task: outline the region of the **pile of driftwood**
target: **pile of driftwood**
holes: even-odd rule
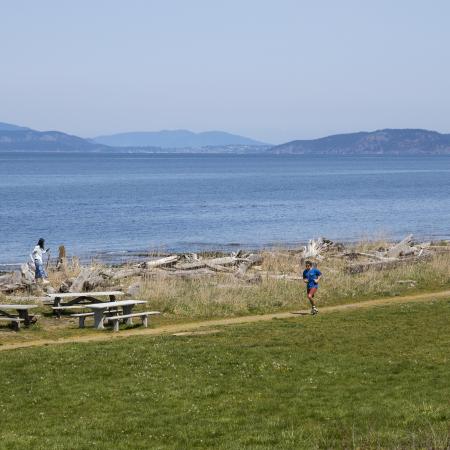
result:
[[[12,272],[0,275],[0,292],[7,293],[12,293],[16,291],[23,290],[27,290],[31,292],[35,291],[36,285],[35,281],[34,268],[29,264],[22,264],[19,271]]]
[[[370,269],[377,270],[381,270],[395,267],[401,264],[414,262],[428,258],[432,255],[431,242],[415,244],[412,233],[398,243],[386,248],[381,248],[372,252],[358,252],[352,251],[343,253],[342,256],[347,259],[348,263],[346,267],[346,272],[352,274],[364,272]]]
[[[352,249],[346,249],[344,245],[335,243],[327,239],[321,238],[309,241],[308,245],[304,247],[302,259],[311,259],[317,261],[333,258],[343,259],[346,262],[345,271],[350,274],[360,273],[370,269],[377,270],[382,270],[386,268],[391,268],[404,263],[413,262],[428,258],[432,255],[435,250],[430,242],[422,243],[415,242],[412,233],[399,242],[386,247],[381,247],[373,252],[363,252]]]
[[[101,288],[118,287],[125,278],[151,279],[172,277],[187,279],[212,276],[221,273],[249,283],[257,283],[261,281],[262,270],[257,274],[247,271],[253,266],[262,264],[263,253],[245,253],[241,251],[226,256],[208,257],[195,254],[170,255],[153,259],[137,264],[118,267],[98,266],[94,265],[82,267],[77,277],[65,279],[60,286],[46,287],[46,291],[73,292],[93,291]],[[318,262],[336,258],[345,261],[345,271],[350,274],[360,273],[370,269],[381,270],[409,262],[413,262],[428,258],[438,250],[430,243],[417,243],[410,234],[400,242],[369,252],[362,252],[324,238],[312,240],[303,248],[289,253],[288,256],[297,258],[300,264],[309,259]],[[35,283],[33,269],[30,264],[23,264],[18,272],[0,275],[0,292],[11,293],[18,291],[27,291],[33,294],[40,289]],[[61,249],[55,269],[66,274],[67,263],[64,250],[62,257]],[[270,273],[266,274],[269,278],[298,280],[298,275]],[[450,251],[450,246],[445,246],[446,251]]]
[[[59,288],[59,292],[79,292],[95,290],[99,288],[110,287],[120,284],[123,279],[139,277],[145,279],[173,277],[184,278],[195,278],[209,276],[219,273],[225,273],[247,282],[256,282],[260,281],[257,276],[248,276],[247,271],[251,266],[262,263],[262,256],[258,254],[238,252],[229,256],[225,256],[214,258],[202,258],[195,254],[181,255],[172,255],[147,261],[139,264],[118,268],[101,266],[97,267],[93,266],[82,268],[77,278],[65,280]]]

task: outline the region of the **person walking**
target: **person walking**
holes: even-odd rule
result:
[[[322,275],[321,271],[317,267],[313,267],[312,261],[305,261],[305,269],[303,272],[303,280],[306,285],[307,289],[307,296],[312,308],[310,313],[315,316],[319,312],[317,308],[314,300],[314,296],[319,286],[319,281]]]
[[[43,260],[43,255],[50,252],[49,248],[45,249],[45,240],[42,238],[40,238],[37,244],[34,248],[32,252],[31,257],[34,263],[35,267],[35,278],[36,282],[42,281],[43,285],[49,283],[48,279],[47,281],[48,276],[45,270]]]

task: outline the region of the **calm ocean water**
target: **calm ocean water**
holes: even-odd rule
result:
[[[154,250],[197,251],[208,249],[254,248],[269,245],[294,245],[319,236],[344,241],[381,236],[397,239],[410,232],[422,238],[450,238],[450,157],[371,157],[172,155],[117,154],[111,155],[0,153],[0,265],[23,262],[39,237],[45,237],[56,254],[58,245],[65,244],[69,253],[86,259],[95,255],[116,260],[120,255],[131,256],[133,252]]]

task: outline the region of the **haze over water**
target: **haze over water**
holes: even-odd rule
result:
[[[56,255],[59,244],[65,244],[69,254],[87,258],[100,254],[102,258],[117,261],[122,252],[159,250],[168,251],[199,251],[209,249],[253,248],[271,245],[295,245],[319,236],[345,241],[379,237],[400,238],[410,232],[423,239],[450,238],[450,157],[385,157],[273,156],[106,154],[56,154],[2,153],[0,157],[0,265],[24,262],[39,237],[45,237]]]

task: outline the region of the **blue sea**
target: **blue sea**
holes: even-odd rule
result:
[[[414,157],[387,157],[215,155],[0,153],[0,264],[2,268],[25,261],[39,237],[44,237],[56,255],[58,245],[64,244],[69,254],[85,260],[96,258],[111,262],[134,258],[142,252],[159,251],[164,252],[177,251],[230,250],[271,246],[296,246],[314,237],[323,236],[343,242],[379,237],[398,239],[411,232],[421,239],[450,239],[450,156]]]

